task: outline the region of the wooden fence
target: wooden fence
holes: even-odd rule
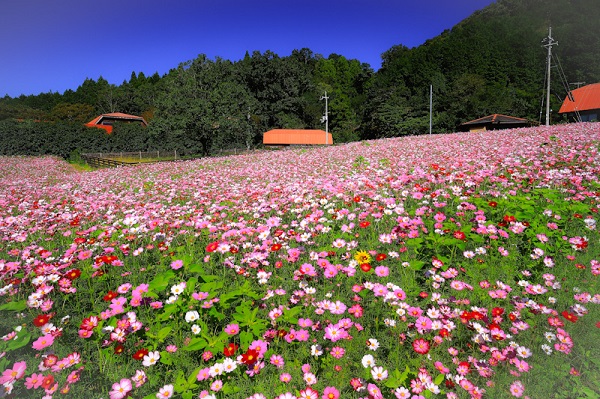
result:
[[[186,159],[193,159],[196,157],[183,157],[175,151],[152,151],[148,152],[124,152],[102,153],[85,153],[81,154],[81,158],[89,165],[94,168],[111,167],[134,165],[142,163],[152,163],[177,160]],[[219,156],[240,155],[254,153],[260,150],[252,149],[251,150],[236,148],[229,149],[220,149],[212,156]]]
[[[154,163],[164,161],[168,161],[180,159],[176,151],[159,151],[143,152],[127,152],[105,153],[87,153],[81,154],[82,159],[86,161],[92,168],[111,167],[133,165],[141,163]]]

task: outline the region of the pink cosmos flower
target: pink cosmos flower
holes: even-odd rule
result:
[[[283,357],[280,355],[273,354],[270,358],[270,363],[274,365],[279,369],[283,368],[283,367],[285,363]]]
[[[239,333],[239,325],[237,324],[229,324],[225,327],[224,332],[231,336],[235,335]]]
[[[27,389],[36,389],[40,387],[42,383],[44,376],[41,374],[33,373],[31,376],[27,377],[25,381],[25,385]]]
[[[37,350],[41,350],[47,347],[52,345],[54,341],[54,336],[50,334],[46,334],[35,341],[33,342],[32,347]]]
[[[172,262],[171,262],[170,266],[173,270],[177,270],[183,267],[183,261],[181,260],[176,260]]]
[[[338,399],[340,395],[339,391],[334,387],[329,386],[325,388],[323,392],[322,399]]]
[[[0,378],[0,384],[11,383],[23,377],[25,373],[26,367],[26,362],[22,361],[23,362],[17,362],[14,364],[12,369],[5,370]]]
[[[519,382],[518,380],[512,383],[510,387],[510,393],[515,397],[520,397],[522,396],[524,392],[524,387],[520,380]]]
[[[112,389],[109,393],[111,399],[120,399],[125,398],[132,389],[131,380],[125,378],[120,380],[120,382],[115,383],[112,385]]]
[[[334,358],[339,359],[343,357],[345,353],[345,351],[343,348],[336,346],[331,349],[330,353]]]
[[[379,266],[375,268],[375,274],[380,277],[385,277],[389,275],[389,268],[385,266]]]
[[[174,387],[172,384],[168,384],[159,389],[159,392],[155,396],[159,399],[167,399],[172,397],[174,392]]]

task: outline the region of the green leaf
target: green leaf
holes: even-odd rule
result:
[[[228,383],[225,383],[222,388],[222,392],[227,395],[228,394],[232,394],[236,393],[240,391],[240,389],[237,385],[233,385]]]
[[[21,300],[23,301],[12,301],[0,306],[0,310],[6,310],[19,312],[25,310],[27,307],[26,300]]]
[[[198,281],[199,280],[195,277],[191,277],[186,283],[186,287],[185,292],[188,292],[186,293],[190,294],[195,291],[194,290]]]
[[[23,347],[29,343],[31,339],[31,335],[29,331],[28,331],[24,329],[17,334],[16,338],[9,341],[8,341],[6,345],[7,349],[11,350],[15,350]]]
[[[218,320],[221,321],[226,317],[225,314],[222,313],[218,311],[215,307],[211,307],[208,313],[210,315],[214,317]]]
[[[194,385],[197,380],[197,376],[199,372],[201,369],[201,367],[198,367],[189,375],[187,381],[189,385]]]
[[[169,280],[175,277],[175,273],[171,270],[167,270],[167,271],[157,274],[149,285],[149,289],[156,292],[160,292],[166,289],[169,284]]]
[[[160,354],[160,362],[163,364],[167,365],[171,365],[173,364],[173,360],[172,356],[169,352],[163,351],[161,351]]]
[[[188,345],[183,347],[183,350],[188,351],[197,351],[202,350],[207,346],[207,342],[205,339],[201,338],[193,338],[189,343]]]
[[[445,375],[444,374],[440,374],[435,378],[434,383],[435,385],[439,385],[444,381],[445,377]]]
[[[410,266],[413,270],[417,271],[422,269],[425,264],[425,262],[416,260],[410,262]]]
[[[201,275],[205,273],[204,269],[201,264],[190,264],[188,268],[189,272],[192,273],[196,273]]]
[[[246,331],[242,331],[239,335],[240,339],[240,344],[242,348],[247,348],[252,342],[255,336],[251,333]]]
[[[172,329],[172,326],[168,326],[164,327],[158,332],[157,339],[162,342],[168,336]]]
[[[298,323],[298,319],[296,316],[302,311],[303,307],[301,306],[297,306],[290,309],[284,311],[282,316],[281,319],[286,322],[296,324]]]
[[[177,305],[173,303],[174,304],[168,304],[162,309],[164,309],[163,313],[159,315],[156,319],[159,321],[164,321],[169,320],[171,315],[177,310]]]

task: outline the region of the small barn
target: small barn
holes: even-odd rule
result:
[[[499,114],[494,114],[463,123],[459,127],[459,131],[472,131],[470,132],[480,131],[506,129],[531,126],[531,122],[527,119]]]
[[[572,90],[565,99],[559,111],[559,114],[567,114],[568,119],[574,121],[598,121],[600,114],[600,83],[595,83]]]
[[[263,138],[263,144],[266,145],[276,146],[287,145],[329,145],[333,144],[332,134],[321,130],[299,129],[274,129],[264,133]]]
[[[106,113],[108,114],[103,114],[95,118],[91,121],[84,125],[90,127],[95,127],[103,129],[108,133],[112,133],[113,127],[114,122],[129,123],[138,123],[145,127],[148,125],[146,121],[143,117],[121,113]]]

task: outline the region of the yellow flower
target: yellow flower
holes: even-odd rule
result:
[[[354,258],[359,264],[370,263],[371,259],[371,257],[369,253],[365,251],[358,251],[354,256]]]

